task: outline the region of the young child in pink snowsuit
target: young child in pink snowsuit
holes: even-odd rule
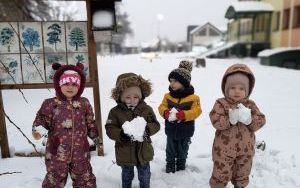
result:
[[[250,100],[249,97],[253,89],[255,81],[254,75],[246,65],[240,64],[235,64],[227,69],[222,80],[222,91],[225,97],[217,99],[211,112],[210,113],[210,117],[212,124],[216,130],[215,135],[212,152],[212,156],[214,164],[213,171],[210,181],[210,186],[213,188],[225,188],[228,182],[231,181],[235,188],[242,188],[247,186],[249,182],[249,177],[251,170],[253,157],[255,152],[255,132],[263,126],[266,122],[265,117],[259,110],[254,101]]]
[[[37,114],[33,124],[32,134],[35,139],[39,139],[48,133],[48,138],[46,146],[45,161],[47,172],[42,185],[43,188],[54,188],[64,187],[69,173],[73,182],[73,187],[78,188],[96,188],[96,179],[92,171],[90,160],[89,145],[87,137],[88,135],[97,144],[99,142],[97,129],[95,123],[93,110],[87,98],[80,97],[85,87],[85,76],[83,70],[83,65],[79,63],[76,65],[62,65],[55,63],[52,67],[56,71],[53,79],[57,97],[46,99],[43,103]]]

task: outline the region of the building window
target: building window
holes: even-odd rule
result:
[[[278,11],[279,12],[274,12],[273,17],[273,25],[274,23],[273,27],[273,31],[278,31],[279,30],[280,18],[280,12]]]
[[[258,15],[256,18],[255,31],[258,32],[259,32],[260,21],[260,17]]]
[[[209,35],[212,36],[219,36],[219,33],[213,29],[210,28],[209,31]]]
[[[261,19],[260,31],[263,32],[265,31],[265,15],[263,15],[262,14]]]
[[[283,19],[283,25],[282,29],[288,29],[289,27],[290,13],[290,9],[286,9],[284,10]]]
[[[296,6],[294,11],[294,15],[293,26],[296,27],[300,27],[300,6]]]
[[[198,36],[206,36],[206,28],[198,32]]]

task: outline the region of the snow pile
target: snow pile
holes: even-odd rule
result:
[[[275,54],[283,52],[296,51],[296,50],[300,51],[300,47],[281,47],[283,48],[278,48],[268,49],[261,51],[258,53],[258,57],[268,57]]]
[[[273,11],[274,9],[272,5],[268,3],[264,2],[252,1],[243,1],[241,2],[237,2],[232,5],[232,6],[236,12],[251,12],[268,11]]]

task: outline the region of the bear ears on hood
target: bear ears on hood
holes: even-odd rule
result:
[[[75,65],[62,65],[58,63],[54,63],[53,65],[52,63],[52,69],[56,71],[53,77],[54,89],[55,87],[57,97],[58,97],[63,100],[67,100],[61,91],[59,84],[59,81],[61,76],[64,72],[68,70],[72,70],[76,72],[80,75],[81,81],[80,87],[77,94],[73,97],[75,100],[79,98],[83,92],[83,91],[85,87],[86,78],[84,72],[84,66],[82,63],[78,63]]]
[[[146,80],[139,75],[137,75],[134,73],[125,73],[120,75],[119,75],[117,79],[115,88],[112,89],[111,96],[115,101],[120,102],[120,98],[124,90],[131,87],[136,86],[140,88],[142,93],[142,99],[143,99],[149,96],[152,92],[152,85],[150,81],[148,80]]]

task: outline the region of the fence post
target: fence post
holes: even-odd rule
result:
[[[2,92],[0,89],[0,145],[2,158],[6,158],[10,157],[9,147],[7,135],[6,125],[5,120],[4,109],[2,97]]]

